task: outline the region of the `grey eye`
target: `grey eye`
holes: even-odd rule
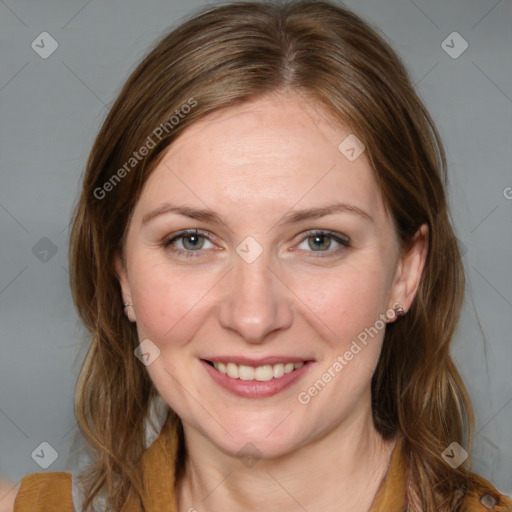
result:
[[[209,242],[206,237],[200,234],[193,233],[191,234],[187,234],[178,236],[173,240],[176,241],[181,240],[182,247],[187,250],[199,250],[204,248],[205,242]]]
[[[321,251],[327,250],[331,247],[332,237],[322,234],[317,235],[312,235],[307,238],[309,247],[314,250],[318,249]]]

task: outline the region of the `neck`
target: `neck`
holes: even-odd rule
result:
[[[261,459],[249,468],[236,457],[228,456],[203,439],[198,439],[199,433],[185,426],[187,460],[183,477],[177,484],[178,512],[226,510],[234,512],[250,512],[264,510],[317,510],[343,512],[368,512],[386,474],[396,439],[386,442],[374,428],[370,410],[365,416],[347,425],[341,425],[335,430],[305,445],[293,452],[274,459]]]

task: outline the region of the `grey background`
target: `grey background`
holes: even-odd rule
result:
[[[83,333],[71,302],[67,265],[68,223],[73,204],[77,198],[81,174],[94,137],[127,76],[156,39],[204,1],[121,0],[53,1],[0,0],[0,138],[1,150],[0,225],[2,241],[0,247],[0,476],[17,481],[26,473],[42,471],[30,455],[43,440],[51,444],[60,455],[47,471],[71,470],[70,446],[75,430],[72,396],[83,353],[77,351]],[[447,151],[453,219],[464,254],[468,283],[466,306],[453,348],[456,360],[469,389],[476,411],[474,469],[508,494],[512,494],[512,390],[510,366],[512,362],[512,188],[512,82],[512,2],[504,0],[360,0],[345,3],[383,31],[407,66],[440,131]],[[49,32],[60,46],[51,56],[43,60],[30,46],[43,31]],[[440,45],[455,30],[468,42],[468,49],[454,60]]]

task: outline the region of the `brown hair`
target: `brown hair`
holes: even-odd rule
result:
[[[412,85],[403,63],[380,34],[350,11],[329,2],[311,0],[282,3],[260,2],[237,2],[203,10],[164,37],[132,73],[110,111],[96,139],[86,167],[81,196],[75,210],[70,245],[70,267],[72,294],[80,316],[92,338],[79,378],[75,398],[76,418],[94,456],[93,465],[82,477],[87,489],[84,511],[100,491],[105,491],[110,506],[118,511],[131,488],[141,493],[141,477],[137,464],[143,452],[144,427],[151,399],[157,394],[144,367],[132,354],[139,342],[135,326],[126,319],[114,264],[115,255],[122,253],[127,225],[144,183],[170,144],[185,128],[209,113],[278,91],[294,91],[309,95],[360,138],[404,248],[423,222],[429,226],[428,255],[417,295],[408,314],[386,328],[381,357],[372,381],[374,425],[385,438],[401,431],[410,463],[410,477],[407,495],[410,511],[440,512],[457,510],[469,478],[467,463],[455,469],[445,463],[440,453],[454,440],[469,451],[473,418],[470,402],[449,350],[463,300],[465,277],[445,198],[446,164],[443,147],[433,122]],[[151,147],[147,155],[136,162],[129,160],[141,146]],[[182,111],[183,104],[196,104],[174,124],[168,120]]]

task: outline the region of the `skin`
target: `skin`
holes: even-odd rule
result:
[[[0,512],[10,512],[14,510],[14,504],[17,492],[19,487],[16,483],[9,480],[0,479]]]
[[[403,253],[364,152],[351,162],[337,148],[351,130],[331,119],[318,105],[296,93],[286,91],[217,112],[188,127],[173,144],[146,183],[129,224],[125,248],[125,262],[118,256],[116,265],[124,301],[134,303],[126,310],[129,320],[136,323],[140,340],[151,339],[161,353],[146,369],[162,397],[182,418],[188,455],[185,476],[177,486],[178,510],[275,511],[279,510],[368,511],[387,469],[396,440],[384,441],[373,426],[371,408],[371,378],[381,351],[384,328],[305,406],[296,397],[317,381],[350,346],[352,341],[398,301],[407,312],[417,290],[426,255],[427,226],[421,226],[408,253]],[[306,375],[275,396],[264,398],[239,398],[217,385],[199,361],[212,354],[256,357],[286,355],[314,361]],[[348,211],[285,226],[279,223],[287,213],[338,202],[355,205],[372,217],[371,221]],[[226,222],[218,225],[172,213],[162,214],[143,225],[142,218],[165,202],[215,210]],[[208,232],[214,239],[178,239],[170,246],[197,255],[189,258],[173,253],[161,244],[181,230],[195,228]],[[262,254],[250,264],[237,254],[236,247],[250,235],[261,245]],[[352,240],[348,249],[329,237],[317,242],[303,233],[312,229],[331,230]],[[248,468],[238,455],[249,442],[257,448],[257,463]]]

